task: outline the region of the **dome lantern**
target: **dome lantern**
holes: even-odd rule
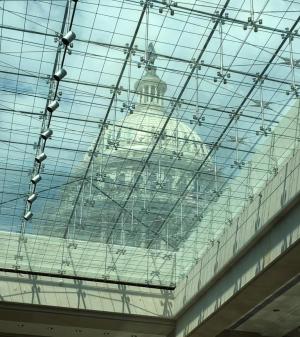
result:
[[[151,42],[148,47],[147,54],[147,59],[146,72],[144,76],[139,80],[135,84],[135,89],[139,94],[139,103],[141,104],[163,106],[163,98],[166,91],[167,87],[166,83],[160,79],[160,78],[156,73],[156,68],[154,64],[157,57],[154,47]]]

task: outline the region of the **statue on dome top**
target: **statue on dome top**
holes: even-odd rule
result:
[[[149,63],[149,64],[153,65],[154,64],[156,59],[157,59],[157,55],[155,50],[154,47],[153,43],[151,43],[153,42],[149,43],[146,54],[147,55],[147,59]]]

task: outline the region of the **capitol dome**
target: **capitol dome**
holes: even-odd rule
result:
[[[184,190],[208,152],[199,135],[184,122],[173,116],[167,116],[164,96],[167,89],[167,84],[158,77],[154,64],[155,56],[153,49],[149,58],[150,62],[143,77],[135,85],[137,96],[137,101],[125,118],[106,125],[103,136],[97,143],[92,144],[91,148],[95,148],[95,153],[84,188],[82,200],[76,201],[81,207],[80,225],[78,229],[78,237],[105,243],[124,244],[137,247],[146,247],[154,239],[156,249],[168,247],[177,250],[182,242],[186,239],[193,227],[199,219],[195,216],[205,203],[201,203],[202,196],[207,189],[212,189],[212,177],[210,164],[206,164],[202,172],[189,188],[184,204],[186,217],[182,220],[182,211],[173,209],[174,204]],[[65,197],[72,206],[77,193],[74,186],[70,184],[65,193]],[[86,155],[83,161],[76,169],[75,175],[81,176],[91,158],[90,155]],[[76,216],[71,212],[72,207],[65,205],[62,209],[61,217],[68,218]],[[168,217],[168,226],[162,226]]]
[[[150,106],[138,105],[132,114],[128,114],[124,119],[119,121],[120,128],[115,131],[110,127],[105,135],[105,143],[113,145],[113,138],[116,142],[117,149],[120,145],[120,150],[130,148],[136,150],[127,154],[130,156],[135,156],[138,150],[148,149],[150,145],[155,143],[158,137],[161,137],[157,142],[159,143],[154,150],[154,153],[159,155],[162,152],[170,157],[177,156],[184,158],[186,160],[195,158],[195,155],[203,156],[207,154],[207,150],[198,134],[192,130],[186,123],[173,118],[168,119],[163,110]],[[165,129],[160,136],[161,128]]]
[[[185,122],[181,121],[175,115],[168,118],[164,104],[165,100],[164,96],[167,90],[167,84],[157,75],[154,63],[156,58],[155,52],[152,43],[148,48],[150,65],[146,66],[146,71],[142,78],[135,83],[135,89],[138,95],[137,100],[137,104],[133,104],[134,107],[124,119],[119,121],[117,128],[111,128],[106,132],[104,143],[119,145],[121,138],[125,146],[138,150],[147,149],[152,144],[156,142],[157,137],[160,137],[158,146],[155,147],[154,152],[158,154],[164,153],[164,155],[173,156],[183,157],[182,148],[185,160],[194,159],[196,154],[201,158],[207,154],[207,150],[204,145],[199,135],[188,126]],[[134,155],[134,150],[128,156]]]

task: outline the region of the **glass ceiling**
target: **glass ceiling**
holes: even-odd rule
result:
[[[160,287],[173,287],[217,240],[233,219],[294,152],[299,146],[299,69],[300,65],[299,16],[300,2],[285,0],[197,0],[172,1],[104,0],[3,0],[0,4],[0,179],[1,183],[0,220],[0,269],[5,270],[87,278]],[[70,45],[65,45],[61,38],[71,29],[77,37]],[[54,80],[53,74],[63,67],[68,73],[61,81]],[[56,99],[60,106],[51,113],[46,108]],[[49,128],[54,132],[46,141],[40,135]],[[39,164],[34,158],[44,152],[47,158]],[[36,185],[30,180],[38,174],[43,178]],[[26,200],[33,193],[37,193],[37,199],[31,203]],[[27,221],[23,216],[33,214]]]

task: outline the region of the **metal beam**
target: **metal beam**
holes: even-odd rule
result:
[[[176,286],[169,286],[149,284],[144,283],[132,282],[128,282],[120,280],[110,280],[102,278],[97,278],[75,275],[61,274],[41,272],[37,272],[29,270],[18,269],[6,268],[0,268],[0,272],[10,273],[17,274],[21,274],[35,276],[51,277],[61,279],[66,279],[83,281],[98,282],[110,284],[124,285],[129,286],[133,286],[147,288],[151,288],[165,290],[175,290]]]

